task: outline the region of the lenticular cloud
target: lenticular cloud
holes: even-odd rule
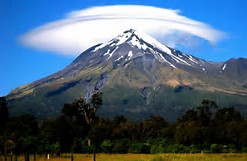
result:
[[[59,20],[45,24],[43,26],[36,28],[20,37],[21,43],[32,48],[54,52],[67,55],[77,55],[86,49],[94,45],[108,41],[122,32],[131,28],[150,35],[160,40],[165,40],[166,36],[176,35],[176,39],[169,39],[174,41],[168,43],[175,45],[182,42],[177,40],[181,40],[183,36],[188,35],[203,39],[214,44],[218,42],[225,34],[202,22],[196,21],[181,15],[180,16],[180,11],[176,10],[167,9],[148,6],[130,5],[116,5],[114,6],[108,6],[94,7],[72,12],[66,15],[64,19]],[[184,33],[182,34],[173,34],[175,33]],[[162,42],[166,44],[167,42]],[[181,36],[181,38],[177,37]]]

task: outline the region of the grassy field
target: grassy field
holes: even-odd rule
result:
[[[97,161],[247,161],[247,154],[97,154]],[[88,154],[74,154],[74,161],[93,161],[93,156]],[[62,157],[58,158],[50,157],[49,161],[71,161],[71,160],[68,153],[67,155],[62,155]],[[37,156],[35,161],[48,161],[44,156]],[[18,156],[18,161],[24,161],[24,159],[22,156]],[[29,161],[33,161],[33,157],[31,156]],[[2,159],[1,157],[1,161],[4,161],[3,157]],[[9,158],[8,161],[10,161]]]

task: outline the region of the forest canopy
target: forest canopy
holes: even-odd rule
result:
[[[35,153],[48,153],[56,155],[65,152],[90,153],[94,151],[108,153],[197,153],[202,151],[206,153],[235,152],[247,152],[247,121],[242,114],[233,107],[219,107],[216,102],[207,100],[202,100],[201,104],[188,110],[173,123],[169,122],[160,116],[154,116],[138,122],[129,120],[123,116],[115,116],[113,119],[97,117],[96,113],[97,109],[103,104],[101,97],[102,93],[98,93],[89,101],[83,98],[78,99],[71,103],[65,103],[61,112],[61,116],[54,118],[47,118],[38,124],[34,116],[28,114],[9,118],[7,104],[5,98],[1,96],[0,103],[0,115],[1,121],[0,128],[0,149],[1,153],[13,153],[15,154],[26,153],[30,154]]]

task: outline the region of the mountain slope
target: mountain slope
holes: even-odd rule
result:
[[[59,115],[63,104],[81,96],[90,97],[94,89],[101,89],[104,94],[104,105],[99,112],[100,115],[109,117],[118,114],[124,114],[132,118],[140,118],[147,117],[151,114],[155,115],[159,113],[170,120],[174,119],[184,110],[198,103],[204,98],[215,100],[224,105],[231,105],[235,104],[241,107],[247,106],[245,82],[242,79],[242,73],[245,74],[244,66],[239,70],[237,62],[233,66],[231,62],[221,63],[217,63],[209,62],[181,52],[164,45],[147,35],[131,29],[124,32],[115,38],[106,43],[97,45],[90,48],[81,54],[68,66],[62,70],[47,77],[30,84],[20,87],[11,92],[7,97],[11,108],[11,113],[14,115],[25,112],[33,113],[36,117],[42,118],[48,115]],[[234,75],[236,68],[239,73]],[[232,79],[232,75],[237,77]],[[246,62],[245,58],[242,62]],[[231,66],[235,67],[229,68]]]
[[[243,58],[238,58],[240,59],[231,59],[225,62],[222,67],[222,71],[226,77],[231,78],[238,81],[247,83],[246,80],[247,82],[247,59]]]

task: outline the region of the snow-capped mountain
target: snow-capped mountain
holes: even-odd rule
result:
[[[104,95],[104,106],[98,113],[104,116],[112,116],[115,114],[123,114],[132,117],[143,117],[151,115],[159,114],[171,120],[175,118],[180,112],[206,98],[215,100],[218,99],[222,103],[228,105],[238,104],[240,107],[247,105],[246,79],[241,80],[247,76],[242,76],[241,73],[233,74],[239,71],[239,63],[234,63],[230,60],[223,63],[217,63],[209,62],[169,47],[159,42],[153,38],[136,30],[131,29],[124,32],[106,43],[99,44],[92,47],[80,54],[70,65],[58,72],[47,77],[27,85],[18,88],[11,92],[7,97],[11,107],[11,111],[13,115],[24,112],[32,113],[38,117],[42,118],[47,115],[58,115],[62,107],[65,102],[70,102],[81,96],[89,97],[95,88],[103,91]],[[241,59],[241,72],[245,73],[247,59]],[[29,104],[33,105],[31,109],[26,109]],[[238,78],[231,78],[232,75]]]
[[[95,53],[99,56],[101,56],[104,61],[113,61],[119,64],[122,62],[126,62],[143,56],[153,58],[157,60],[158,62],[173,68],[182,68],[195,69],[200,70],[205,72],[209,69],[209,72],[214,64],[187,54],[186,54],[162,44],[153,38],[145,34],[135,30],[131,29],[126,31],[119,35],[115,38],[108,42],[98,45],[91,50],[90,53]],[[101,53],[99,55],[96,53]],[[80,56],[78,59],[80,60]]]
[[[205,61],[180,52],[180,51],[167,47],[151,37],[142,33],[140,33],[134,30],[130,30],[123,33],[123,34],[119,36],[115,39],[112,39],[115,41],[110,41],[110,46],[117,46],[125,42],[126,43],[143,51],[143,54],[152,54],[159,62],[164,63],[174,68],[177,68],[175,64],[177,64],[189,66],[194,66],[198,65],[203,67],[205,63]],[[128,52],[130,53],[131,52],[132,54],[132,51]],[[133,56],[137,57],[138,55]],[[131,54],[129,57],[133,55]],[[102,45],[105,46],[105,44]]]
[[[139,50],[139,53],[133,55],[133,51],[131,50],[127,52],[129,54],[115,54],[114,57],[118,56],[118,58],[114,60],[118,62],[122,60],[127,61],[137,58],[146,54],[154,58],[161,63],[164,63],[174,68],[178,68],[174,65],[176,64],[189,66],[193,66],[198,65],[203,66],[205,63],[205,61],[198,59],[186,54],[180,52],[174,49],[172,49],[162,44],[156,40],[149,36],[139,32],[132,29],[127,31],[105,44],[102,44],[96,47],[93,51],[94,52],[101,50],[99,49],[108,48],[107,52],[101,55],[106,56],[107,60],[111,58],[116,51],[120,48],[122,44],[128,45],[136,50]]]

